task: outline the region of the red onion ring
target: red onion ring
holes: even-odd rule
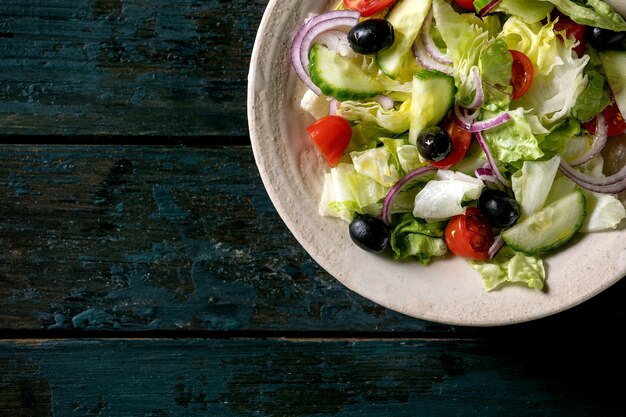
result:
[[[491,259],[493,259],[502,248],[504,245],[504,240],[501,235],[498,235],[494,240],[494,242],[488,251],[489,257]]]
[[[455,116],[454,119],[457,126],[466,131],[474,133],[484,131],[496,127],[505,123],[511,119],[509,112],[504,112],[490,119],[482,121],[475,122],[467,120],[461,113],[460,109],[456,105],[454,111]]]
[[[421,38],[426,50],[431,57],[436,61],[442,64],[451,65],[453,64],[453,60],[446,54],[442,53],[437,46],[434,41],[431,34],[431,29],[433,17],[432,9],[428,14],[421,30]]]
[[[391,207],[393,202],[397,196],[408,184],[417,179],[438,170],[434,167],[429,165],[428,166],[422,167],[415,170],[406,175],[395,184],[388,193],[384,200],[382,210],[382,219],[387,225],[391,225]]]
[[[490,167],[497,178],[502,184],[511,189],[512,184],[510,180],[506,179],[499,170],[484,138],[480,131],[475,133],[478,142],[486,156]]]
[[[291,58],[292,64],[297,74],[304,84],[318,95],[321,95],[321,91],[312,81],[309,76],[308,67],[309,62],[308,55],[312,43],[319,34],[339,26],[352,26],[357,23],[360,16],[358,12],[343,10],[339,11],[331,11],[315,16],[303,24],[298,31],[295,36],[291,46]]]
[[[484,90],[481,77],[479,71],[477,67],[473,67],[472,72],[474,76],[476,84],[476,93],[472,102],[468,105],[463,107],[473,110],[480,108],[484,104],[485,98]]]
[[[414,47],[414,55],[421,66],[427,69],[439,71],[448,75],[453,75],[453,70],[452,66],[446,65],[436,61],[432,58],[426,49],[420,36],[418,36],[415,42]]]
[[[330,100],[329,105],[329,115],[334,115],[336,114],[340,103],[339,102],[339,101],[333,98],[333,99]]]
[[[590,191],[607,194],[617,194],[626,190],[626,166],[624,167],[617,173],[607,177],[593,177],[579,172],[566,162],[561,160],[559,168],[562,173],[580,186]]]
[[[388,110],[393,109],[395,105],[394,100],[390,97],[386,95],[380,95],[376,96],[374,100],[380,104],[381,105],[383,109]]]
[[[581,165],[589,161],[599,153],[603,149],[607,142],[608,136],[608,127],[604,116],[601,112],[597,117],[597,123],[596,132],[593,137],[593,143],[590,149],[584,154],[569,163],[572,167],[574,167]]]
[[[491,168],[483,167],[475,169],[475,177],[483,182],[487,188],[492,189],[503,190],[504,188],[502,183],[498,179]]]
[[[478,13],[480,17],[484,17],[487,14],[498,4],[500,0],[493,0],[489,3],[478,12]]]

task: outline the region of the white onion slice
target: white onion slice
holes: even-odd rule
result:
[[[299,78],[313,91],[320,96],[321,90],[311,81],[308,71],[308,66],[309,62],[308,55],[311,45],[317,36],[322,33],[340,26],[353,26],[357,23],[360,16],[358,12],[342,10],[340,11],[331,11],[313,17],[303,24],[295,36],[291,46],[291,58],[292,64]]]
[[[391,207],[395,199],[401,191],[413,181],[421,177],[437,171],[435,167],[429,165],[417,169],[407,174],[394,185],[388,193],[384,200],[382,210],[382,219],[387,225],[391,225]]]
[[[601,112],[597,117],[596,128],[596,132],[593,137],[593,143],[590,149],[584,154],[569,163],[572,167],[574,167],[581,165],[589,161],[595,157],[602,150],[606,144],[608,136],[608,129],[606,121],[604,116]]]
[[[453,60],[446,54],[440,51],[433,39],[431,33],[431,29],[433,17],[432,9],[424,21],[423,26],[421,30],[421,38],[426,50],[431,57],[436,61],[443,64],[449,65],[453,65]]]

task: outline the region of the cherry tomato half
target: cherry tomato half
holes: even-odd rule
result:
[[[489,259],[489,248],[494,244],[494,237],[491,227],[481,214],[478,208],[472,207],[468,207],[465,214],[454,216],[448,223],[445,230],[445,242],[451,252],[458,256],[469,259],[482,260]]]
[[[464,9],[467,10],[475,11],[474,4],[474,0],[454,0],[455,4]]]
[[[397,0],[344,0],[344,5],[348,8],[352,10],[360,12],[361,16],[366,17],[373,15],[377,13],[385,8],[389,7],[394,4]]]
[[[613,94],[611,94],[611,103],[602,111],[607,125],[607,134],[609,137],[618,136],[626,132],[626,122],[617,105]],[[591,134],[595,134],[596,130],[596,117],[590,121],[583,124],[583,125]]]
[[[330,166],[336,166],[350,142],[352,131],[351,127],[347,120],[339,116],[334,115],[330,115],[322,118],[307,127],[307,131],[318,149],[324,157]]]
[[[524,53],[514,50],[510,50],[513,59],[512,68],[512,75],[511,84],[513,88],[512,99],[514,100],[521,97],[527,93],[531,86],[534,75],[532,63],[528,57]]]
[[[586,26],[577,23],[567,16],[559,13],[558,16],[558,22],[554,26],[554,31],[559,32],[564,31],[567,37],[572,38],[572,37],[580,43],[574,48],[574,50],[578,57],[582,57],[584,53],[586,42]]]
[[[451,138],[452,146],[452,152],[445,158],[439,161],[431,161],[431,165],[440,169],[447,169],[458,163],[464,157],[467,152],[471,142],[472,134],[464,130],[457,126],[451,112],[441,124],[441,128],[445,130]]]

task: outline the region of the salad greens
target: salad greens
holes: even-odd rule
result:
[[[317,39],[310,48],[294,41],[294,48],[307,48],[292,55],[302,68],[298,74],[309,87],[299,105],[319,121],[331,114],[349,121],[353,136],[339,163],[331,167],[326,174],[318,212],[350,222],[362,214],[384,220],[389,227],[392,258],[398,261],[412,259],[425,265],[450,252],[469,258],[471,266],[481,274],[487,292],[511,283],[543,290],[546,272],[542,258],[580,232],[587,233],[617,228],[626,216],[624,205],[615,194],[626,189],[626,171],[605,177],[600,151],[612,126],[619,125],[621,114],[626,114],[626,45],[623,50],[596,51],[575,31],[585,27],[621,32],[626,31],[626,21],[603,0],[482,0],[473,1],[474,10],[465,10],[444,0],[398,0],[392,7],[379,11],[373,18],[385,18],[396,27],[390,46],[373,55],[360,55],[344,47],[352,35],[304,36],[324,24],[336,32],[329,22],[355,18],[340,1],[333,12],[303,26],[296,39]],[[482,204],[485,190],[497,190],[517,203],[520,211],[512,227],[499,227],[470,223],[469,209],[487,210],[499,201]],[[438,128],[450,137],[451,148],[438,157],[430,128]],[[473,246],[477,238],[489,242],[489,251]],[[468,230],[448,231],[465,223]],[[422,173],[420,169],[430,166],[438,169]],[[310,64],[299,60],[308,54]],[[462,234],[466,242],[454,242]]]

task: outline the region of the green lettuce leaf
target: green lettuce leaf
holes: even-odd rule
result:
[[[350,156],[354,167],[357,173],[361,174],[369,178],[386,187],[392,187],[401,177],[396,161],[390,151],[385,147],[377,147],[361,151],[350,152]]]
[[[511,115],[511,120],[501,125],[483,132],[483,136],[488,145],[491,152],[496,159],[505,163],[509,163],[521,160],[535,160],[541,158],[544,154],[541,150],[537,139],[533,134],[530,126],[524,116],[522,107],[508,113]],[[486,119],[493,117],[493,114],[487,114],[483,117]]]
[[[620,223],[626,216],[626,209],[620,200],[613,195],[596,193],[584,190],[583,189],[586,199],[587,216],[580,232],[594,232],[617,228]]]
[[[512,186],[516,200],[520,203],[521,211],[521,219],[528,217],[543,208],[558,170],[560,162],[560,158],[558,155],[547,161],[525,161],[521,170],[517,171],[512,177]]]
[[[368,177],[357,172],[352,164],[346,163],[340,163],[325,175],[323,191],[319,206],[320,215],[340,218],[350,223],[356,213],[379,216],[382,208],[382,201],[389,191],[391,187],[386,187]]]
[[[573,118],[569,118],[555,127],[550,133],[542,138],[538,137],[540,140],[540,148],[547,154],[552,154],[561,153],[571,141],[581,133],[581,125],[579,120]]]
[[[512,58],[507,45],[502,39],[497,39],[487,44],[485,49],[481,51],[478,65],[485,92],[485,101],[483,108],[493,112],[496,112],[508,109],[512,88],[510,83],[512,76]]]
[[[410,110],[411,100],[405,100],[398,109],[394,108],[386,110],[377,102],[342,101],[337,111],[337,114],[352,122],[375,124],[384,129],[390,132],[398,134],[403,133],[409,130],[410,122]]]
[[[444,234],[445,222],[431,223],[427,223],[419,219],[414,218],[411,214],[403,214],[400,218],[400,222],[394,229],[391,235],[390,243],[394,254],[394,259],[399,260],[405,259],[411,257],[424,264],[430,263],[432,257],[441,256],[447,254],[447,247],[443,238]]]
[[[545,270],[543,262],[540,258],[533,256],[529,256],[516,252],[505,245],[493,259],[488,261],[470,261],[470,265],[480,273],[483,279],[484,284],[486,291],[492,291],[498,289],[507,284],[515,283],[524,284],[531,288],[538,290],[542,290],[544,286],[545,276]]]
[[[579,24],[607,29],[614,31],[626,31],[626,23],[622,17],[608,4],[602,0],[579,0],[575,1],[567,0],[547,0],[555,6],[563,13]]]
[[[604,110],[604,108],[610,104],[610,95],[604,77],[596,67],[588,65],[585,69],[584,74],[588,77],[588,82],[586,87],[578,97],[575,105],[572,109],[572,115],[583,122],[587,122]]]
[[[546,18],[554,8],[554,5],[548,1],[532,0],[501,0],[492,10],[492,12],[501,12],[518,17],[527,23],[536,23]],[[475,0],[474,5],[477,10],[478,11],[487,5],[491,0]]]
[[[448,170],[439,170],[433,179],[427,183],[421,191],[416,195],[413,215],[430,222],[440,221],[465,212],[464,203],[469,201],[478,199],[484,187],[484,183],[480,180],[462,173]]]

